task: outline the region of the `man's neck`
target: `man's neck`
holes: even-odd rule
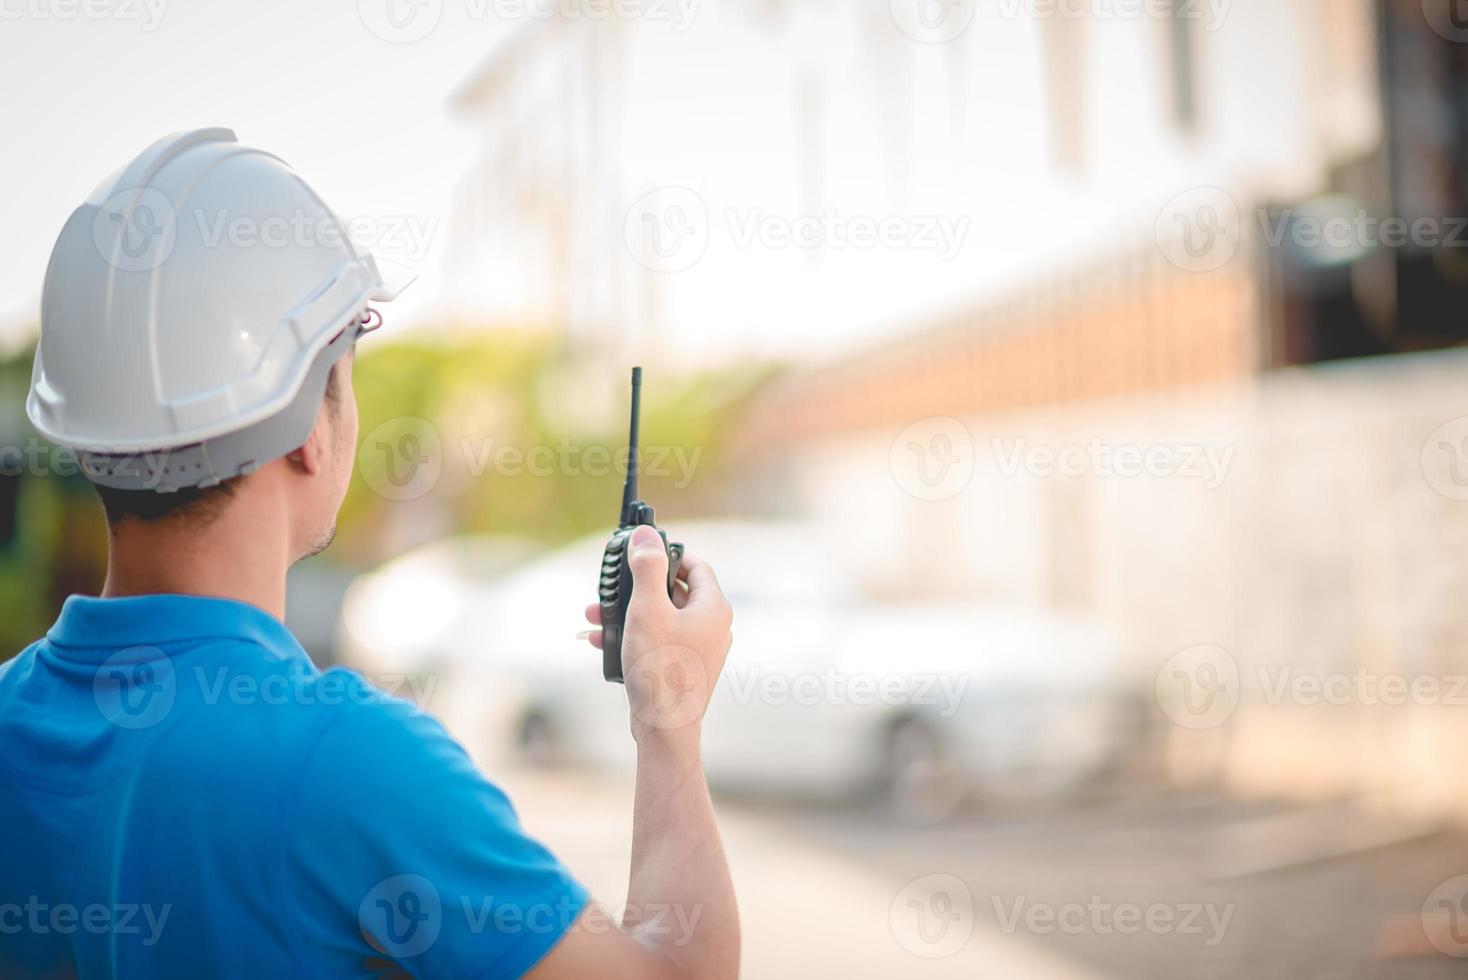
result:
[[[284,529],[253,520],[245,507],[230,507],[208,524],[166,520],[150,524],[135,520],[121,522],[110,532],[108,570],[102,596],[115,597],[155,594],[181,594],[226,598],[249,603],[280,619],[284,619],[286,574],[292,558]]]

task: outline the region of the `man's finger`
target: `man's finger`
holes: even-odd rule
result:
[[[687,607],[695,607],[702,603],[724,600],[719,583],[711,566],[696,555],[685,552],[680,563],[679,575],[688,585],[688,596]]]
[[[602,623],[602,615],[601,608],[599,603],[592,603],[586,607],[584,614],[587,622],[595,626],[600,626]]]
[[[603,648],[604,635],[602,630],[597,629],[582,632],[578,634],[578,638],[585,639],[590,645],[599,650]]]
[[[634,529],[628,544],[628,560],[633,579],[633,591],[629,606],[629,619],[634,609],[644,613],[652,613],[671,606],[667,588],[668,558],[661,537],[652,527],[644,525]]]

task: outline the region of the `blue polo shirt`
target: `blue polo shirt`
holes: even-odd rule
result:
[[[459,745],[430,717],[342,669],[318,671],[282,623],[256,607],[224,599],[161,595],[114,599],[71,597],[49,634],[0,669],[0,976],[247,977],[364,975],[520,976],[550,951],[586,903],[587,894],[546,849],[525,834],[506,796],[480,775]]]

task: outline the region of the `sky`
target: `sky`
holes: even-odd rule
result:
[[[390,255],[413,263],[424,276],[395,310],[407,319],[433,297],[438,256],[450,233],[441,224],[455,184],[471,159],[475,141],[463,121],[451,118],[447,97],[504,34],[508,25],[447,4],[435,32],[418,43],[391,43],[374,34],[367,24],[380,21],[384,0],[336,2],[153,0],[0,0],[0,146],[0,207],[6,233],[0,236],[0,336],[9,342],[38,317],[40,289],[50,248],[68,215],[102,179],[163,134],[207,126],[232,127],[243,143],[267,148],[294,166],[340,214],[400,216]]]
[[[605,0],[669,14],[671,22],[647,14],[602,35],[628,42],[590,64],[575,43],[520,59],[506,95],[480,120],[455,117],[449,99],[508,35],[562,0],[0,0],[0,219],[0,346],[34,329],[48,251],[70,212],[107,176],[163,134],[218,125],[288,161],[342,217],[378,223],[371,250],[419,269],[421,279],[388,313],[405,326],[464,309],[488,322],[543,323],[564,293],[605,305],[573,314],[626,342],[690,357],[829,355],[931,326],[957,312],[1140,245],[1187,267],[1156,234],[1203,213],[1240,214],[1222,186],[1235,174],[1263,176],[1290,195],[1316,182],[1319,156],[1307,80],[1316,77],[1302,14],[1260,1],[1231,8],[1226,24],[1200,24],[1200,90],[1216,94],[1214,116],[1196,138],[1173,124],[1161,84],[1171,65],[1156,22],[1097,15],[1085,28],[1085,56],[1056,70],[1043,41],[1066,24],[1017,14],[1024,5],[962,3],[941,8],[968,12],[954,37],[926,38],[900,16],[914,1],[768,4],[761,0]],[[1086,154],[1078,173],[1056,163],[1053,134],[1079,124]],[[1078,124],[1055,111],[1053,90],[1073,96]],[[616,103],[585,96],[604,87]]]

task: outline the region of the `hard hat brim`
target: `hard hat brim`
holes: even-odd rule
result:
[[[418,278],[418,273],[409,266],[374,255],[372,261],[378,272],[379,284],[369,297],[374,301],[389,302],[396,300],[400,294]]]

